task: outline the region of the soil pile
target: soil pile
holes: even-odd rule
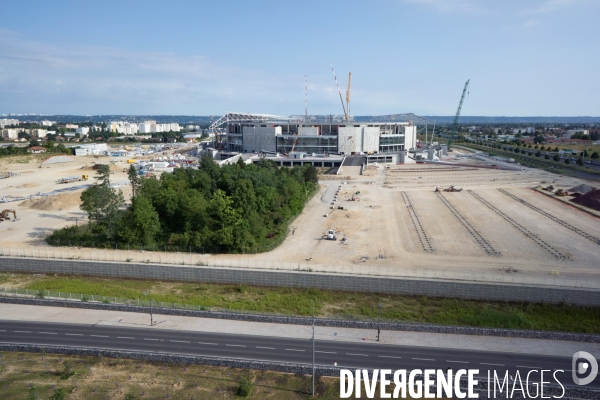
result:
[[[81,193],[76,192],[74,193],[66,193],[38,198],[29,199],[19,203],[19,206],[46,211],[57,211],[61,209],[67,209],[78,206],[82,203],[80,199]]]
[[[600,211],[600,190],[595,190],[583,195],[582,195],[570,200],[571,201],[578,204],[595,210]]]
[[[105,164],[95,164],[91,166],[85,166],[80,169],[85,170],[93,171],[91,170],[97,170],[103,165],[107,165]],[[118,172],[122,170],[122,167],[120,167],[114,164],[110,164],[109,167],[111,172]]]
[[[577,193],[583,195],[598,189],[596,187],[588,186],[590,185],[581,184],[581,185],[574,187],[568,190],[570,192]]]
[[[31,188],[40,186],[39,184],[35,183],[27,183],[17,187],[18,188]]]

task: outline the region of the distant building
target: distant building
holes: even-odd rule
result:
[[[2,132],[2,137],[8,139],[17,139],[18,137],[18,133],[19,133],[18,129],[11,128],[13,129],[3,129]]]
[[[47,136],[48,132],[46,129],[32,129],[31,131],[31,135],[37,138],[44,138]]]
[[[27,149],[27,152],[34,154],[46,153],[46,149],[42,147],[36,146],[34,146]]]
[[[106,143],[99,143],[97,144],[87,144],[81,145],[75,149],[75,156],[100,155],[105,155],[108,150],[108,147]]]
[[[4,128],[6,126],[13,125],[17,125],[19,124],[19,120],[15,119],[10,119],[2,118],[4,119],[0,119],[0,128]]]
[[[79,125],[75,124],[67,124],[66,123],[65,128],[70,129],[75,129],[79,128]]]
[[[44,120],[40,122],[41,127],[42,126],[47,126],[47,127],[51,126],[56,125],[56,121],[54,121]]]
[[[80,128],[76,128],[76,133],[79,133],[81,135],[87,135],[89,133],[90,129],[89,127],[78,127]]]

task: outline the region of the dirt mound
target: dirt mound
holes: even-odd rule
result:
[[[31,188],[40,186],[39,184],[33,183],[27,183],[17,187],[18,188]]]
[[[35,209],[49,211],[57,211],[61,209],[66,209],[81,205],[81,201],[80,199],[81,193],[77,192],[72,193],[65,193],[57,195],[48,196],[26,200],[20,203],[19,206]]]
[[[580,185],[567,190],[570,192],[578,193],[583,195],[598,189],[595,187],[590,186],[588,185],[582,184]]]
[[[598,211],[600,211],[600,190],[595,190],[588,193],[572,199],[570,201]]]
[[[86,170],[90,171],[97,170],[103,165],[108,165],[106,164],[96,164],[92,165],[88,165],[80,168],[82,170]],[[120,167],[114,164],[110,164],[109,167],[111,172],[118,172],[122,171],[122,167]]]

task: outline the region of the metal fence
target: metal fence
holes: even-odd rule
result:
[[[361,276],[446,280],[470,282],[516,284],[555,287],[595,289],[600,290],[600,277],[581,276],[570,274],[567,269],[544,272],[537,270],[525,270],[520,268],[518,272],[512,269],[490,271],[472,270],[467,268],[443,269],[430,269],[386,264],[376,259],[366,260],[352,264],[339,265],[314,263],[309,261],[304,263],[283,262],[272,258],[267,254],[260,257],[250,257],[243,255],[217,255],[180,252],[156,252],[141,250],[116,250],[70,247],[48,247],[0,248],[0,257],[44,259],[56,259],[74,261],[89,261],[162,265],[176,265],[184,267],[218,267],[254,270],[301,271],[307,272]]]

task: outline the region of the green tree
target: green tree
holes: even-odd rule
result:
[[[545,154],[544,158],[547,160],[551,159],[549,158],[551,157],[547,154]]]
[[[580,157],[576,160],[576,164],[580,166],[583,166],[584,164],[583,158],[581,157]]]
[[[594,152],[591,154],[591,158],[593,159],[597,159],[600,158],[600,154],[598,152]]]
[[[36,139],[32,139],[34,140],[31,140],[29,145],[28,147],[40,146],[40,144]]]
[[[553,158],[553,161],[558,162],[560,161],[560,156],[559,154],[555,154]]]
[[[570,159],[567,157],[566,156],[564,163],[566,164],[570,164]]]
[[[554,152],[558,152],[559,150],[559,148],[557,147],[555,147]]]
[[[105,233],[108,239],[114,235],[116,221],[120,207],[124,205],[125,201],[121,190],[117,191],[110,186],[110,170],[108,165],[102,165],[98,170],[95,178],[98,182],[82,192],[80,198],[82,202],[80,209],[88,214],[89,220],[105,227]]]
[[[154,243],[154,237],[160,230],[160,223],[159,216],[152,204],[146,197],[140,196],[136,196],[132,201],[132,208],[133,222],[143,245],[148,245]]]
[[[135,197],[137,191],[140,185],[140,178],[138,173],[134,165],[132,164],[131,164],[128,170],[128,178],[130,182],[132,189],[132,197]]]

